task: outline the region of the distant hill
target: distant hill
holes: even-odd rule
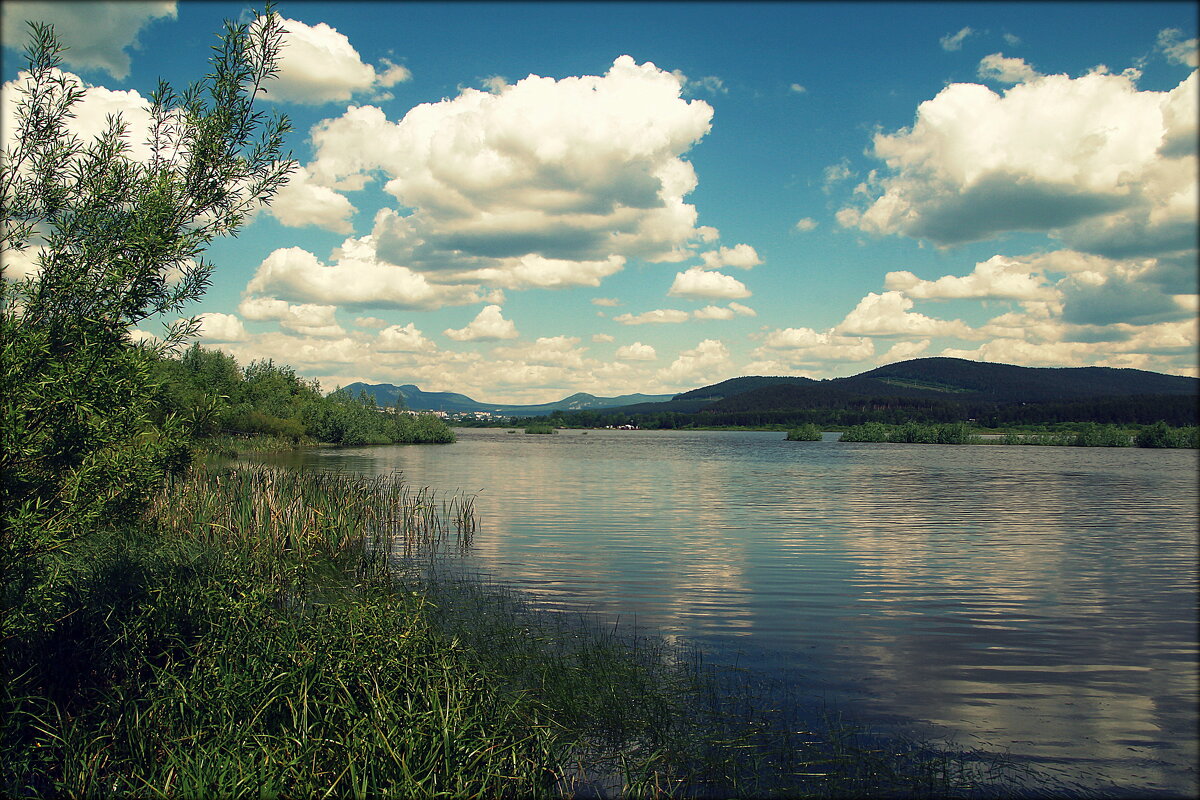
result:
[[[611,414],[700,414],[706,424],[725,425],[790,424],[799,420],[854,423],[870,419],[947,421],[957,419],[985,419],[992,423],[1088,420],[1107,422],[1141,422],[1164,418],[1176,424],[1196,424],[1200,380],[1140,370],[1097,367],[1073,368],[1034,368],[950,358],[922,358],[883,366],[854,376],[819,381],[805,378],[756,376],[736,378],[682,393],[669,401],[610,409]]]
[[[479,402],[461,393],[443,392],[426,392],[411,384],[402,385],[382,384],[373,385],[358,382],[342,387],[356,397],[361,390],[375,398],[377,405],[393,406],[398,397],[403,395],[407,407],[414,410],[424,410],[454,412],[489,412],[495,414],[511,416],[545,416],[558,410],[569,411],[606,408],[644,403],[652,403],[671,399],[672,395],[631,394],[614,397],[599,397],[585,393],[577,393],[558,401],[544,404],[525,405],[494,404]]]

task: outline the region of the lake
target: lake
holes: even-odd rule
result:
[[[272,463],[403,476],[413,485],[476,493],[480,529],[460,566],[526,591],[541,608],[572,613],[589,611],[645,631],[691,640],[727,659],[794,680],[808,693],[874,725],[909,727],[965,745],[1002,751],[1053,776],[1090,789],[1186,796],[1197,792],[1197,451],[1015,446],[938,446],[820,442],[788,442],[780,432],[575,431],[533,436],[496,429],[461,429],[456,445],[317,449],[257,458]]]

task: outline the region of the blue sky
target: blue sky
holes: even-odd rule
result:
[[[291,150],[304,169],[236,238],[214,244],[215,284],[190,313],[204,315],[203,345],[290,364],[328,389],[354,381],[407,383],[499,402],[544,402],[572,393],[676,392],[745,374],[843,376],[911,357],[944,355],[1034,366],[1112,366],[1197,374],[1197,15],[1190,3],[845,3],[292,3],[277,6],[290,35],[270,104],[292,118]],[[18,77],[21,19],[50,20],[71,47],[64,66],[89,86],[79,130],[115,109],[134,122],[159,76],[181,87],[200,76],[223,19],[247,19],[251,8],[237,3],[4,3],[4,81]]]

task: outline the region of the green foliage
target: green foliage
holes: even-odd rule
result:
[[[1200,448],[1200,427],[1195,426],[1178,428],[1171,428],[1164,422],[1160,420],[1138,432],[1134,439],[1134,444],[1139,447],[1148,448]]]
[[[822,433],[819,427],[811,423],[799,427],[790,429],[786,436],[786,440],[791,441],[821,441],[822,437]]]
[[[193,345],[180,359],[162,358],[158,364],[157,419],[180,418],[194,435],[211,438],[221,434],[262,437],[299,443],[308,440],[351,446],[404,443],[446,443],[455,441],[454,432],[440,419],[431,414],[412,414],[396,409],[378,407],[373,398],[362,391],[356,399],[343,390],[323,397],[318,383],[298,377],[293,368],[269,360],[255,361],[242,370],[232,356]],[[213,449],[209,441],[204,449]]]
[[[556,429],[552,425],[544,423],[533,423],[526,426],[524,430],[525,434],[552,434],[556,433]]]
[[[850,427],[840,437],[839,442],[865,442],[878,443],[890,441],[888,427],[880,423],[872,422]]]
[[[148,158],[139,161],[130,155],[129,139],[144,133],[129,131],[119,116],[109,118],[105,131],[89,142],[71,134],[67,124],[84,89],[58,69],[62,47],[49,25],[31,25],[27,72],[19,80],[12,143],[0,157],[0,252],[4,257],[0,319],[4,392],[1,458],[6,608],[23,594],[42,598],[51,608],[60,601],[50,557],[85,533],[132,518],[161,481],[187,464],[189,432],[212,428],[212,404],[196,403],[190,416],[156,420],[153,383],[155,355],[178,346],[197,329],[194,319],[169,326],[158,348],[134,343],[129,330],[152,316],[175,313],[204,293],[212,268],[200,256],[212,239],[236,233],[247,213],[273,196],[295,164],[280,157],[287,119],[267,119],[253,107],[258,90],[275,72],[282,31],[280,19],[270,12],[252,25],[228,25],[213,58],[213,73],[178,96],[165,82],[154,92]],[[17,252],[32,253],[33,273],[23,276],[8,273]]]
[[[909,422],[899,426],[887,426],[880,423],[867,423],[849,428],[839,440],[846,442],[879,442],[958,445],[979,443],[979,437],[973,434],[971,427],[964,423],[951,423],[939,425],[924,425],[913,422]]]

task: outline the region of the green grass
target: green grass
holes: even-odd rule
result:
[[[562,797],[613,790],[626,796],[850,796],[864,793],[963,797],[998,786],[1004,776],[976,754],[872,735],[843,720],[781,701],[781,685],[707,661],[701,652],[579,618],[534,611],[514,591],[444,574],[444,554],[469,546],[478,529],[471,497],[412,488],[394,479],[249,467],[199,467],[161,491],[139,525],[92,535],[41,563],[56,602],[32,607],[7,591],[0,738],[0,791],[7,796],[266,797]]]

